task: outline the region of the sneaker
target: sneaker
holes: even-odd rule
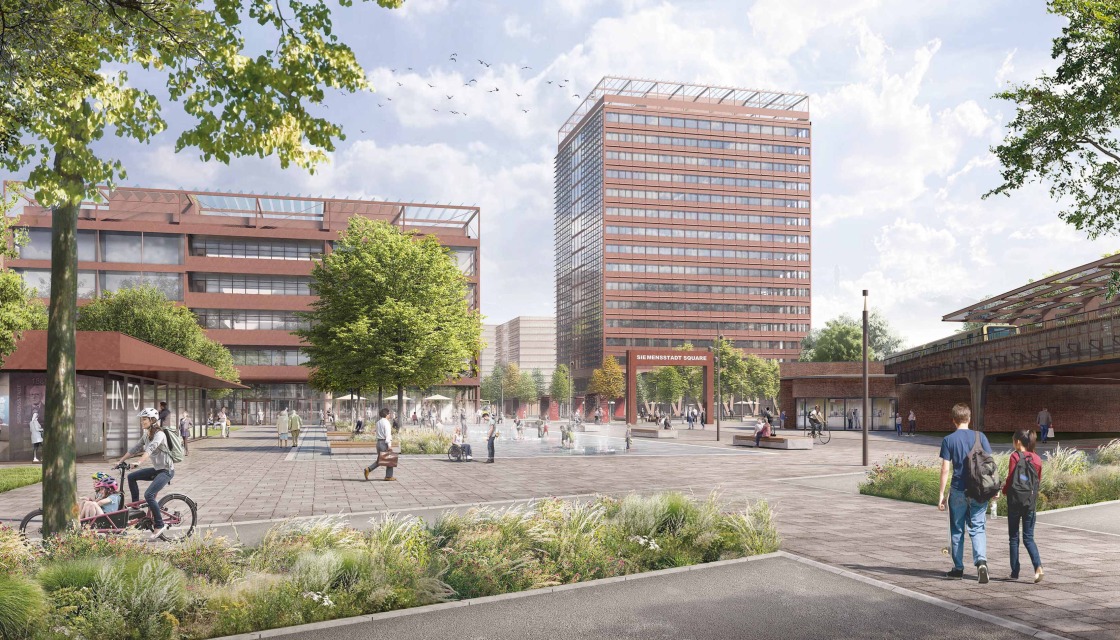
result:
[[[1036,569],[1035,574],[1034,583],[1038,583],[1042,581],[1044,574],[1043,569],[1044,568],[1040,567]]]
[[[1019,576],[1019,574],[1017,573],[1012,573],[1010,576],[1010,580],[1018,580]]]
[[[389,477],[384,478],[385,481],[394,481],[398,480],[394,477],[391,476]]]
[[[469,461],[473,461],[473,457],[469,455],[467,457],[466,455],[466,460]]]
[[[370,472],[369,468],[365,468],[364,470],[363,468],[363,473],[365,480],[369,481]]]
[[[946,578],[955,579],[962,579],[964,574],[963,569],[953,569],[948,572],[945,575]]]
[[[160,540],[161,536],[168,530],[168,526],[166,524],[159,528],[153,530],[153,532],[149,539],[150,542],[154,542]]]
[[[988,568],[986,563],[982,563],[977,565],[978,577],[978,584],[985,584],[989,582],[989,575]]]

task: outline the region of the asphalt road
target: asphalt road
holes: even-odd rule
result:
[[[790,640],[802,638],[857,639],[1003,640],[1022,639],[1029,636],[788,559],[780,557],[744,563],[454,608],[284,636],[309,640],[365,640],[369,638],[522,640],[527,639],[570,640],[609,639],[674,640],[721,640],[744,638],[755,640]]]
[[[1037,522],[1105,533],[1120,535],[1120,502],[1096,505],[1055,512],[1038,511]],[[1036,527],[1036,539],[1039,534]]]

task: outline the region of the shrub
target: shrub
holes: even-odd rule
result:
[[[28,544],[19,533],[17,529],[0,524],[0,574],[18,574],[29,575],[35,571],[39,563],[39,555],[33,546]]]
[[[1120,438],[1110,441],[1108,444],[1098,447],[1095,458],[1095,462],[1100,465],[1120,465]]]
[[[47,559],[56,561],[79,558],[102,557],[141,557],[150,554],[154,548],[132,538],[123,536],[107,536],[98,534],[89,529],[83,528],[65,532],[55,537],[44,540],[43,546]]]
[[[860,494],[872,495],[925,504],[936,504],[939,490],[939,465],[931,461],[912,459],[906,456],[888,457],[884,463],[875,465],[868,473],[867,478],[859,487]]]
[[[321,621],[344,616],[349,612],[340,612],[334,600],[328,595],[324,599],[324,594],[305,591],[292,581],[285,581],[244,591],[239,598],[220,597],[208,603],[206,615],[212,618],[207,633],[213,636],[223,636]]]
[[[1074,448],[1065,448],[1058,446],[1055,450],[1045,453],[1043,475],[1052,474],[1066,474],[1076,476],[1084,473],[1088,469],[1089,461],[1084,452]]]
[[[442,526],[437,523],[437,540],[443,557],[447,562],[446,583],[463,599],[514,592],[557,584],[555,577],[549,574],[534,551],[541,531],[534,526],[532,515],[519,507],[500,511],[490,510],[472,510],[465,516],[442,519]]]
[[[32,637],[43,620],[47,611],[45,596],[41,587],[30,580],[21,576],[9,574],[0,574],[0,610],[0,637],[12,640]]]
[[[341,516],[327,516],[305,520],[285,522],[270,529],[260,543],[251,552],[249,564],[253,569],[278,572],[291,568],[303,551],[314,550],[360,548],[364,543],[362,534],[348,525]]]
[[[399,432],[401,454],[421,455],[426,454],[445,454],[452,444],[452,436],[438,431],[430,430],[406,429]]]
[[[108,560],[101,558],[71,558],[50,563],[41,570],[37,577],[40,585],[48,592],[52,592],[62,589],[81,589],[95,586],[103,568],[107,566]]]
[[[443,560],[436,552],[436,536],[421,522],[413,518],[389,517],[370,532],[368,540],[370,563],[373,570],[370,580],[357,589],[365,599],[367,613],[438,603],[452,599],[456,593],[442,580]]]
[[[115,561],[102,568],[99,574],[96,589],[98,596],[105,604],[115,607],[123,616],[129,629],[129,636],[140,639],[154,638],[163,639],[171,638],[179,624],[175,614],[180,614],[186,602],[185,579],[183,573],[166,562],[155,558],[131,558]]]
[[[766,501],[759,501],[747,507],[744,511],[727,516],[723,522],[729,535],[728,546],[729,552],[737,556],[746,556],[772,553],[780,549],[780,537],[773,522],[773,513]]]
[[[246,564],[245,556],[239,546],[230,542],[227,538],[214,535],[213,531],[208,531],[204,537],[192,537],[162,552],[163,557],[173,565],[181,569],[190,577],[195,577],[217,584],[226,584],[243,572]]]

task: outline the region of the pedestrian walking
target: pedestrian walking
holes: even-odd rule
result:
[[[159,418],[159,424],[161,429],[170,428],[171,414],[165,401],[159,402],[159,410],[158,414]]]
[[[287,446],[290,440],[289,425],[289,416],[286,408],[282,410],[278,416],[276,426],[278,438],[278,446],[283,448]]]
[[[632,428],[630,424],[627,424],[625,434],[625,447],[628,452],[631,448],[632,444]]]
[[[184,455],[189,455],[189,451],[188,444],[193,424],[189,416],[189,412],[183,409],[178,425],[179,432],[183,443],[184,451]]]
[[[787,418],[787,414],[784,410],[780,412],[779,424],[779,428],[784,430]]]
[[[39,419],[39,414],[37,411],[32,414],[29,424],[33,448],[33,462],[40,463],[39,454],[43,440],[43,429]]]
[[[908,436],[914,436],[916,428],[916,416],[915,411],[911,409],[908,416]]]
[[[902,437],[903,433],[902,428],[902,418],[900,413],[896,412],[895,417],[895,428],[897,437]]]
[[[392,439],[392,424],[389,419],[390,412],[388,408],[382,408],[379,412],[379,419],[376,424],[376,448],[378,453],[373,464],[365,468],[363,472],[366,480],[369,480],[370,473],[379,466],[381,466],[381,453],[391,451]],[[395,481],[394,472],[394,466],[385,465],[386,470],[384,480],[387,481]]]
[[[969,454],[978,444],[987,454],[991,453],[990,443],[984,434],[970,430],[971,411],[967,404],[959,403],[952,408],[952,419],[956,430],[943,439],[940,452],[942,463],[940,478],[938,509],[949,512],[950,545],[953,568],[945,574],[947,578],[963,578],[963,563],[964,531],[967,526],[972,548],[973,563],[977,568],[979,584],[985,584],[990,580],[986,559],[986,523],[987,501],[978,501],[966,494],[966,488],[971,480],[968,462]],[[950,478],[949,493],[945,491]]]
[[[1037,416],[1037,423],[1039,427],[1040,438],[1043,443],[1047,442],[1052,421],[1051,415],[1046,407],[1043,407]]]
[[[291,436],[291,447],[295,448],[298,444],[298,441],[302,427],[302,420],[296,411],[293,409],[289,416],[289,432]]]
[[[1007,497],[1011,579],[1018,579],[1020,571],[1019,550],[1020,522],[1022,529],[1022,539],[1029,555],[1035,572],[1034,583],[1040,582],[1044,574],[1040,557],[1034,538],[1037,502],[1042,473],[1042,461],[1035,452],[1036,439],[1035,432],[1020,428],[1013,436],[1014,451],[1010,456],[1008,474],[1003,487],[1003,493]]]
[[[263,408],[258,408],[256,416],[257,416],[257,425],[263,425],[264,421],[264,415]],[[320,410],[320,424],[322,421],[322,413]]]
[[[483,418],[488,420],[487,443],[487,452],[488,456],[487,463],[495,463],[495,441],[498,436],[498,432],[496,427],[496,423],[493,417],[488,416],[488,414],[484,413]]]
[[[225,438],[229,438],[229,431],[230,423],[224,407],[219,412],[217,420],[219,420],[221,437]]]
[[[851,413],[847,416],[846,425],[846,430],[850,430],[853,428],[853,424],[854,420],[855,410],[853,409]]]
[[[692,412],[688,411],[686,415],[686,420],[689,430],[694,430],[694,418]]]

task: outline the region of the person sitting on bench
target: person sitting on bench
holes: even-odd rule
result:
[[[771,436],[771,431],[770,424],[765,421],[761,421],[763,426],[756,427],[755,440],[756,447],[759,447],[760,445],[761,438]]]

